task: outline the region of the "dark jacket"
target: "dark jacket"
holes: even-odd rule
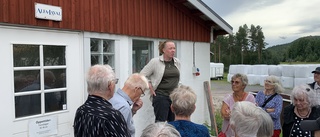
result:
[[[283,137],[289,137],[291,130],[295,121],[294,118],[297,115],[294,113],[294,109],[296,107],[291,104],[284,108],[283,117],[283,121],[282,130]],[[318,106],[313,106],[310,114],[309,117],[304,119],[305,120],[314,120],[320,117],[320,107]],[[311,132],[311,137],[314,137],[314,132]]]
[[[316,82],[314,82],[312,83],[307,84],[314,90],[314,87]]]

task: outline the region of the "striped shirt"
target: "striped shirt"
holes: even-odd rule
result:
[[[129,132],[125,121],[121,113],[117,110],[115,110],[109,102],[101,97],[96,96],[92,95],[89,95],[88,98],[84,104],[78,108],[75,116],[74,125],[74,136],[77,137],[115,137],[130,137],[130,133]]]

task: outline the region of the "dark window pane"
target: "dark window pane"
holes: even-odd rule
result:
[[[45,93],[45,111],[46,113],[49,112],[57,111],[66,109],[66,91],[60,91],[62,92],[57,92]]]
[[[60,88],[62,88],[66,87],[66,69],[48,69],[44,70],[45,74],[44,72],[44,77],[45,89]]]
[[[114,67],[114,58],[113,57],[115,56],[111,55],[104,55],[103,62],[103,64],[107,64],[111,66],[113,69]]]
[[[52,46],[44,45],[43,48],[44,64],[45,66],[49,66],[64,65],[66,64],[65,59],[65,46]]]
[[[44,87],[45,89],[49,89],[54,88],[55,84],[54,86],[56,79],[56,77],[52,70],[44,70],[44,85],[45,83]]]
[[[27,116],[38,114],[42,113],[41,112],[41,98],[40,94],[34,94],[34,95],[16,96],[15,99],[15,114],[16,118]]]
[[[56,76],[55,86],[53,87],[58,88],[65,88],[66,86],[66,70],[64,69],[58,69],[54,71],[54,72]]]
[[[99,56],[97,55],[91,55],[91,64],[92,66],[96,64],[99,64]]]
[[[152,55],[151,52],[152,54],[151,47],[152,43],[153,42],[149,41],[133,40],[133,44],[132,59],[132,71],[133,73],[138,72],[140,72],[144,66],[148,63]]]
[[[113,53],[114,52],[113,47],[112,45],[113,41],[107,40],[103,40],[103,52],[106,53]]]
[[[39,61],[39,46],[37,45],[20,45],[16,44],[14,45],[13,46],[13,53],[14,63],[14,67],[34,66],[39,66],[40,62]]]
[[[91,51],[94,52],[98,52],[99,50],[99,41],[101,40],[95,39],[90,39],[90,43]]]
[[[41,87],[39,77],[40,70],[26,70],[22,71],[14,71],[14,84],[15,92],[31,91],[36,90],[40,90]]]

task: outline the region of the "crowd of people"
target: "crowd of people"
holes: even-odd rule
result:
[[[153,59],[138,73],[131,74],[125,82],[123,87],[115,90],[115,85],[118,81],[112,68],[108,65],[95,65],[90,68],[86,76],[88,97],[84,104],[79,107],[76,112],[74,122],[74,136],[79,137],[109,137],[113,136],[126,137],[135,137],[135,129],[133,117],[142,106],[143,108],[143,101],[139,98],[144,96],[146,91],[150,91],[155,118],[155,122],[147,126],[142,132],[141,137],[210,137],[209,129],[205,126],[191,121],[191,116],[196,108],[197,95],[190,86],[180,84],[180,63],[178,59],[174,57],[175,51],[175,43],[172,41],[166,41],[159,44],[159,50],[162,55]],[[226,137],[281,137],[298,137],[302,136],[311,137],[318,137],[320,133],[320,100],[320,66],[313,71],[315,83],[309,84],[305,84],[294,87],[290,97],[292,103],[287,106],[283,106],[283,100],[280,94],[284,90],[278,77],[274,76],[267,76],[264,82],[264,90],[260,91],[255,95],[250,92],[245,91],[248,81],[247,75],[236,73],[231,79],[231,87],[233,92],[225,96],[220,111],[223,118],[221,133],[224,133]]]

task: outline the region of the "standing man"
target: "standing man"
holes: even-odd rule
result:
[[[111,104],[108,100],[113,97],[114,93],[115,84],[117,84],[118,80],[115,75],[112,69],[109,65],[93,65],[90,69],[87,75],[86,81],[87,79],[88,93],[89,95],[85,103],[77,109],[74,122],[74,137],[109,137],[114,136],[129,137],[130,135],[125,121],[122,115],[119,111],[114,109]]]
[[[124,84],[124,86],[121,90],[120,87],[115,94],[109,101],[115,109],[119,110],[122,114],[124,117],[131,135],[131,137],[135,137],[135,129],[132,116],[142,107],[143,103],[140,97],[142,97],[145,95],[144,92],[148,87],[148,82],[147,78],[143,75],[136,73],[133,74],[129,76],[129,77]]]
[[[314,75],[314,80],[315,82],[309,84],[309,85],[316,93],[316,100],[317,98],[319,105],[320,103],[320,67],[318,67],[313,71],[312,72]]]

